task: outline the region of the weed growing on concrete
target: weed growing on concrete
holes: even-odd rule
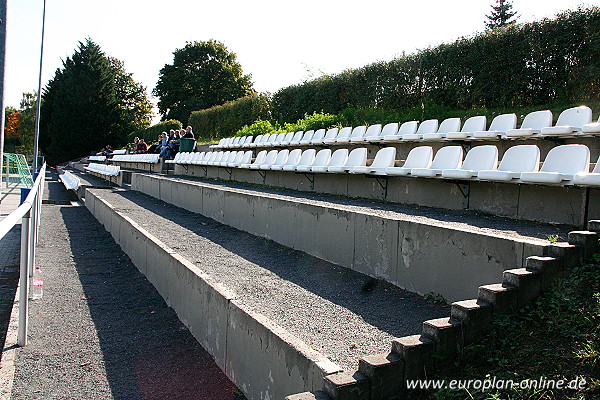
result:
[[[496,399],[511,400],[588,400],[600,398],[600,253],[593,256],[593,263],[574,268],[570,275],[531,304],[510,315],[495,317],[491,331],[476,344],[466,347],[454,363],[444,363],[445,367],[428,374],[428,379],[439,379],[448,382],[454,379],[463,381],[493,379],[512,380],[516,382],[563,379],[567,382],[585,382],[583,387],[575,389],[531,388],[514,388],[498,390],[451,389],[447,388],[434,391],[414,391],[408,396],[412,400],[427,400],[434,399],[457,400],[469,399],[476,400]]]

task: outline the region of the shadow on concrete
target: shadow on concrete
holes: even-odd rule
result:
[[[244,399],[236,393],[236,388],[218,367],[212,358],[198,343],[143,275],[139,272],[106,231],[84,207],[61,207],[60,212],[69,233],[72,252],[77,271],[98,336],[112,394],[114,399],[156,399],[223,400]]]
[[[220,223],[203,216],[163,202],[139,192],[131,191],[118,191],[119,195],[132,201],[149,211],[217,244],[232,253],[271,272],[284,279],[322,298],[347,309],[360,316],[369,324],[396,337],[420,333],[423,320],[448,316],[449,311],[447,307],[429,303],[420,296],[404,290],[383,281],[378,281],[368,276],[282,245],[270,240],[261,238]],[[169,243],[174,239],[154,232],[164,243],[178,251],[177,243]],[[188,233],[182,233],[175,238],[189,238]],[[197,262],[194,257],[190,262]]]

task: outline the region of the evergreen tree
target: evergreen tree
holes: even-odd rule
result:
[[[150,106],[144,88],[134,82],[130,74],[125,73],[122,62],[107,57],[98,45],[88,38],[84,43],[80,42],[74,54],[63,62],[62,68],[57,69],[54,76],[48,83],[43,92],[40,125],[40,146],[46,155],[50,164],[60,163],[74,158],[84,156],[99,150],[107,144],[117,146],[125,143],[127,134],[136,129],[149,126]]]
[[[512,5],[510,1],[506,0],[496,0],[496,5],[492,5],[492,11],[490,15],[486,15],[487,21],[485,21],[485,24],[488,29],[492,29],[508,25],[515,23],[518,17],[516,12],[512,10]]]
[[[205,42],[188,42],[184,48],[175,50],[173,64],[167,64],[161,69],[159,79],[153,94],[159,97],[158,107],[163,120],[176,119],[186,124],[191,112],[212,107],[254,93],[250,75],[243,75],[242,67],[236,60],[236,55],[228,50],[222,43],[212,40]]]

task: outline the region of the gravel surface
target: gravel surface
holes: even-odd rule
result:
[[[266,195],[277,198],[309,204],[315,204],[390,218],[432,224],[438,226],[450,226],[457,229],[472,231],[494,236],[512,238],[522,238],[532,240],[538,239],[547,242],[548,235],[558,235],[561,240],[566,240],[568,232],[574,228],[563,224],[548,224],[514,219],[495,216],[470,210],[450,210],[438,208],[414,206],[361,199],[355,199],[339,196],[301,192],[290,190],[267,188],[263,186],[190,177],[168,176],[169,179],[200,182],[204,185],[234,189],[238,191]]]
[[[17,351],[12,399],[181,399],[230,400],[243,398],[235,394],[235,387],[219,369],[211,357],[197,342],[142,274],[135,267],[110,236],[85,207],[65,206],[47,204],[43,206],[37,258],[44,275],[44,297],[30,306],[29,344]]]
[[[242,302],[253,310],[263,314],[347,370],[355,369],[361,356],[389,351],[392,338],[421,332],[423,320],[450,315],[448,308],[430,304],[421,297],[383,282],[378,282],[364,275],[224,225],[135,191],[91,190],[169,246],[233,291]]]

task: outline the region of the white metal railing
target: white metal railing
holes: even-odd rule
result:
[[[2,240],[11,229],[21,220],[20,270],[19,313],[18,341],[17,342],[19,346],[25,346],[27,343],[29,279],[33,273],[35,258],[35,248],[37,243],[40,215],[45,177],[46,163],[40,169],[36,179],[26,198],[20,206],[0,222],[0,240]]]

